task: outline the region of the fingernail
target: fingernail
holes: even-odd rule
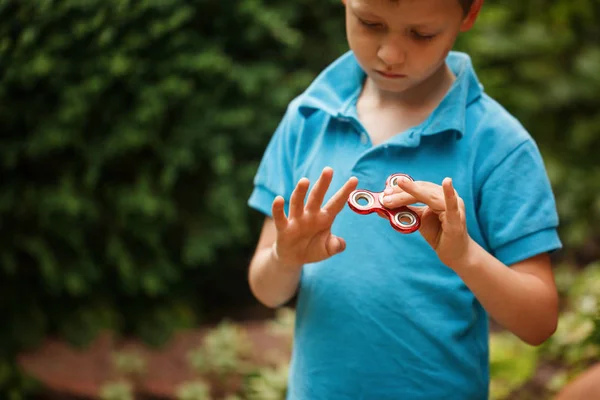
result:
[[[393,193],[393,189],[389,187],[384,190],[384,194],[388,195]]]
[[[383,203],[390,203],[392,201],[391,197],[384,197],[383,201],[385,202]]]

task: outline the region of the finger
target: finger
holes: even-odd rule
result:
[[[439,233],[439,217],[437,213],[427,206],[423,207],[415,207],[409,206],[409,208],[416,212],[421,220],[421,224],[419,230],[422,236],[433,246],[437,240]],[[438,221],[438,223],[432,223],[432,219],[434,221]]]
[[[406,192],[402,192],[399,193],[392,194],[383,196],[383,205],[387,208],[396,208],[407,205],[417,203],[418,201],[414,196]]]
[[[442,184],[445,201],[446,209],[446,216],[448,223],[453,224],[460,222],[460,213],[458,197],[456,192],[452,184],[451,178],[445,178]]]
[[[311,190],[306,205],[306,210],[314,212],[319,211],[323,202],[326,193],[328,189],[332,179],[333,171],[330,167],[325,167],[321,175]]]
[[[351,177],[344,185],[341,189],[332,196],[324,207],[324,210],[331,213],[335,216],[343,209],[346,203],[351,192],[356,189],[359,180],[355,177]]]
[[[413,196],[417,201],[425,204],[436,211],[445,211],[445,201],[442,188],[438,185],[426,182],[415,182],[405,178],[399,178],[397,184],[406,192]]]
[[[331,256],[340,253],[345,250],[346,246],[346,242],[341,238],[333,235],[331,235],[325,244],[326,246],[327,253]]]
[[[277,196],[273,202],[272,207],[272,214],[275,225],[277,231],[283,231],[287,226],[288,222],[285,213],[284,206],[285,202],[282,196]]]
[[[416,213],[419,218],[421,218],[429,207],[427,206],[407,206],[410,210]]]
[[[404,190],[399,187],[400,186],[395,185],[395,186],[385,188],[384,193],[385,195],[389,195],[395,193],[404,193]]]
[[[307,178],[302,178],[298,183],[291,196],[289,210],[289,218],[292,219],[301,217],[303,213],[304,207],[304,200],[306,196],[310,182]]]

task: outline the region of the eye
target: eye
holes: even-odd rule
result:
[[[412,34],[415,39],[424,41],[428,41],[434,39],[436,36],[436,34],[425,34],[414,31],[413,30]]]
[[[379,28],[383,25],[381,24],[376,22],[372,22],[366,21],[362,19],[359,19],[360,23],[364,26],[372,29]]]

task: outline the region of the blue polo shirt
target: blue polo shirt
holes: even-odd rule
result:
[[[303,267],[297,303],[295,333],[288,392],[288,400],[377,400],[488,399],[488,316],[473,294],[454,272],[440,262],[436,254],[419,233],[404,235],[393,230],[388,221],[375,215],[360,215],[345,207],[332,225],[332,233],[346,239],[347,247],[344,252],[329,259]],[[452,177],[455,187],[465,203],[468,232],[473,239],[508,266],[540,253],[554,251],[562,246],[557,233],[558,219],[554,197],[542,158],[534,140],[517,120],[484,92],[466,54],[451,51],[446,61],[457,78],[444,99],[427,120],[377,146],[373,146],[357,115],[356,104],[365,75],[350,51],[328,66],[303,93],[292,101],[268,146],[255,178],[255,187],[248,204],[270,217],[273,199],[279,194],[288,200],[297,182],[307,176],[313,185],[325,166],[333,167],[334,177],[325,201],[338,190],[349,177],[357,176],[360,188],[381,192],[388,176],[395,172],[407,173],[415,179],[440,184],[445,177]]]

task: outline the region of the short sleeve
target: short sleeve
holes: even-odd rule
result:
[[[268,144],[255,176],[254,181],[254,188],[248,201],[248,205],[268,216],[272,216],[272,204],[277,195],[281,195],[286,201],[285,206],[287,211],[289,198],[294,188],[293,181],[293,171],[297,132],[300,128],[300,124],[295,115],[294,108],[290,105],[274,133]]]
[[[481,187],[478,215],[482,230],[493,255],[505,264],[510,265],[541,253],[554,251],[563,247],[557,232],[559,220],[553,191],[540,153],[534,141],[530,139],[522,143],[506,156],[489,174]]]

